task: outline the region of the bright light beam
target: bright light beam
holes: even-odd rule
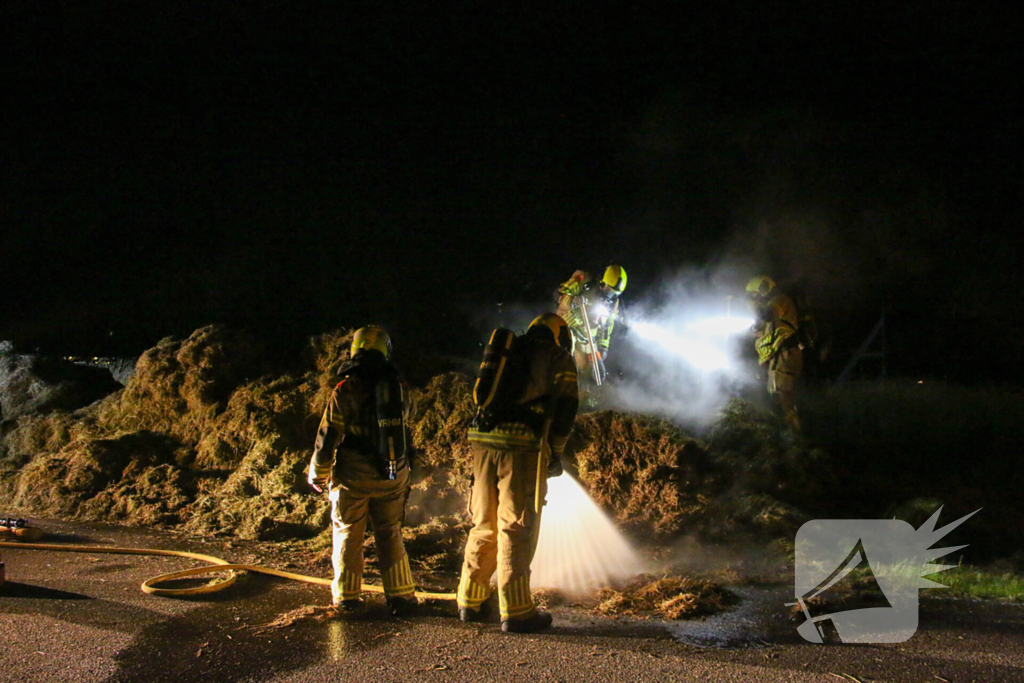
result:
[[[675,333],[661,326],[644,322],[636,321],[631,324],[631,330],[643,338],[653,342],[670,352],[681,357],[696,368],[708,372],[727,369],[730,365],[728,354],[698,336],[688,337]]]
[[[686,327],[694,331],[707,336],[727,336],[747,332],[755,322],[753,318],[749,318],[730,316],[713,316],[688,323]]]

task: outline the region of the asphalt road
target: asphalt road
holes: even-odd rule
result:
[[[800,640],[781,602],[785,589],[744,589],[745,600],[736,610],[703,621],[672,624],[591,616],[578,607],[555,608],[555,626],[542,634],[514,635],[501,633],[497,623],[461,624],[449,604],[429,605],[414,619],[388,617],[380,600],[371,600],[366,616],[349,620],[303,620],[285,628],[260,628],[285,613],[305,606],[329,604],[329,592],[320,587],[251,575],[212,599],[191,600],[150,597],[138,590],[143,579],[191,565],[186,559],[79,554],[3,549],[0,554],[7,565],[8,584],[0,589],[0,681],[175,681],[410,681],[912,681],[917,682],[1024,681],[1024,605],[958,600],[927,600],[922,604],[919,631],[910,641],[897,645],[811,645]],[[205,543],[161,532],[94,525],[50,525],[64,542],[190,549],[241,562],[274,552],[249,544]],[[286,556],[268,559],[287,563]]]

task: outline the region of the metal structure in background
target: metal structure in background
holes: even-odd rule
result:
[[[856,367],[864,360],[881,360],[881,377],[885,378],[887,374],[886,354],[887,350],[885,329],[886,325],[886,315],[883,311],[877,323],[862,344],[853,355],[850,360],[835,381],[835,385],[841,385],[850,379]]]

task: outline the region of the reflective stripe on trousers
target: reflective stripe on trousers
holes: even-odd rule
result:
[[[494,450],[473,444],[473,471],[474,481],[470,506],[474,525],[468,536],[458,595],[459,607],[478,608],[489,596],[491,579],[497,573],[501,619],[530,615],[534,610],[529,584],[530,570],[540,524],[540,515],[533,511],[539,453]],[[546,494],[546,478],[542,478],[542,495]]]
[[[332,595],[336,603],[344,599],[351,599],[360,597],[364,564],[363,543],[368,520],[372,525],[379,565],[387,596],[406,596],[414,593],[414,583],[402,540],[401,529],[409,489],[407,475],[398,481],[380,480],[361,482],[348,482],[333,488],[330,495],[332,526],[334,579],[332,583]]]

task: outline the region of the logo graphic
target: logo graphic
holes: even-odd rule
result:
[[[935,531],[935,526],[941,511],[941,507],[916,531],[908,522],[900,520],[813,520],[804,524],[797,533],[795,552],[795,602],[786,606],[799,605],[806,619],[797,630],[806,641],[817,643],[839,641],[846,643],[895,643],[907,641],[915,632],[918,624],[918,588],[946,587],[923,577],[956,566],[932,564],[934,560],[967,545],[931,549],[932,545],[979,511],[977,510]],[[858,605],[870,605],[815,615],[811,613],[830,602],[844,602],[855,596]]]

